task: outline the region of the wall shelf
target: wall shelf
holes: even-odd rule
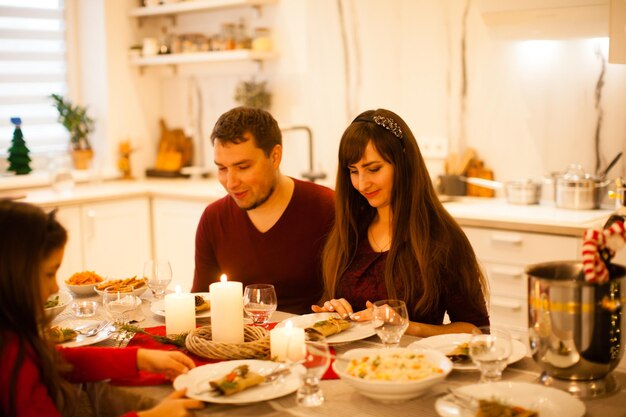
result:
[[[260,64],[264,61],[276,58],[277,54],[273,51],[267,52],[254,51],[241,49],[242,50],[201,52],[191,53],[171,54],[150,56],[146,57],[136,57],[131,59],[131,64],[142,68],[150,66],[166,66],[164,65],[175,66],[181,64],[208,63],[223,62],[246,61],[253,61]]]
[[[259,8],[265,5],[276,3],[279,0],[189,0],[174,3],[152,6],[138,7],[131,10],[130,16],[138,18],[160,16],[173,16],[178,14],[201,11],[205,11],[241,7],[254,7]]]

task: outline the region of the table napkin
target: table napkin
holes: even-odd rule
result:
[[[138,376],[131,378],[120,378],[111,380],[111,384],[123,386],[139,386],[168,384],[172,382],[163,375],[140,370]],[[155,340],[149,335],[141,333],[136,333],[128,343],[127,347],[137,347],[151,349],[168,350],[166,351],[178,350],[179,348],[170,344],[165,344]],[[208,359],[200,357],[186,351],[185,353],[192,359],[197,366],[220,362],[220,360]],[[155,326],[157,327],[145,328],[144,330],[151,335],[166,336],[166,330],[165,326]],[[330,365],[322,379],[338,379],[338,377]],[[272,329],[278,323],[269,323],[268,330]],[[335,356],[334,349],[331,348],[331,356]]]
[[[622,221],[617,221],[609,227],[603,230],[589,229],[585,232],[583,241],[582,254],[583,271],[587,282],[600,283],[608,281],[609,275],[603,256],[604,251],[608,259],[612,258],[618,250],[622,248],[626,242],[626,230]]]

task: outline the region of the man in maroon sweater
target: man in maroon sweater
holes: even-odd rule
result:
[[[239,281],[246,285],[256,283],[274,284],[276,290],[279,310],[300,314],[309,313],[311,305],[319,301],[323,290],[320,258],[323,246],[334,220],[334,192],[325,187],[282,175],[279,168],[282,156],[282,136],[276,120],[266,111],[238,106],[224,114],[218,120],[211,135],[219,180],[229,194],[208,206],[201,217],[196,234],[195,271],[192,292],[207,291],[210,283],[218,281],[221,274],[226,274],[230,280]]]

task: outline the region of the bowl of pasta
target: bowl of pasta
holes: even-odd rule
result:
[[[342,380],[353,387],[361,394],[372,399],[383,402],[390,403],[405,401],[425,394],[429,388],[445,378],[452,370],[452,362],[441,352],[429,349],[413,350],[405,348],[377,348],[375,349],[356,349],[348,351],[333,363],[333,369]]]
[[[71,277],[65,280],[65,284],[70,291],[77,295],[90,295],[95,294],[95,286],[103,282],[104,280],[101,276],[96,273],[92,271],[75,272]]]

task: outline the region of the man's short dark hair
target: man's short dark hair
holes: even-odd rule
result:
[[[266,156],[269,156],[273,148],[277,145],[282,145],[282,135],[277,122],[270,113],[264,110],[248,107],[235,107],[220,116],[215,125],[211,135],[211,141],[214,146],[216,140],[223,144],[228,143],[233,143],[238,144],[246,141],[244,134],[248,133],[252,135],[257,147],[263,150]]]

